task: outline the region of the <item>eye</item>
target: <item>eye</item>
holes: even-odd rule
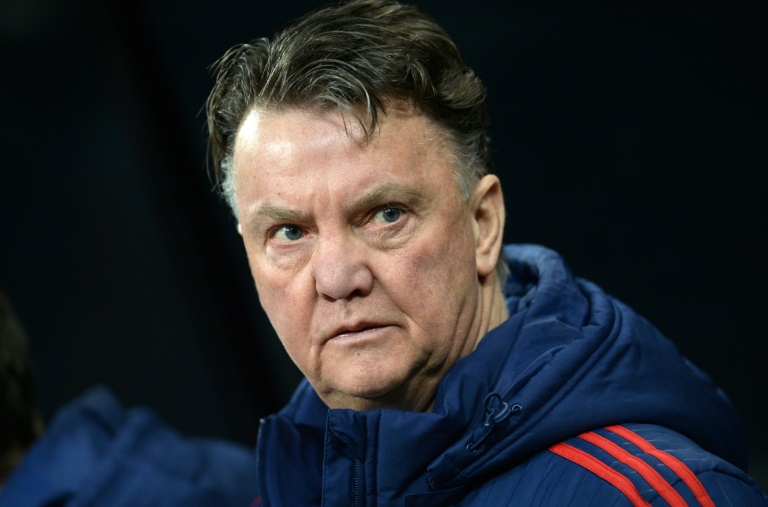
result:
[[[400,208],[388,206],[381,209],[375,213],[373,217],[373,221],[378,222],[393,223],[400,219],[403,214],[403,210],[400,209]]]
[[[287,225],[279,227],[274,234],[274,238],[280,241],[284,241],[291,242],[296,241],[303,237],[304,231],[300,227],[293,225]]]

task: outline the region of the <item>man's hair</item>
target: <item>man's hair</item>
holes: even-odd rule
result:
[[[215,65],[216,83],[206,103],[209,137],[209,148],[217,182],[225,199],[237,217],[237,202],[232,180],[232,161],[236,134],[243,119],[253,108],[276,111],[292,108],[315,110],[337,109],[360,124],[369,137],[374,131],[381,116],[393,102],[404,102],[435,123],[452,145],[457,168],[457,180],[464,199],[470,198],[478,180],[492,170],[487,133],[488,121],[483,83],[465,64],[453,41],[435,21],[413,7],[390,0],[354,0],[349,2],[321,7],[294,21],[277,33],[272,41],[264,38],[233,47]]]
[[[26,335],[5,296],[0,291],[0,482],[13,466],[21,453],[39,436],[41,425],[33,394],[33,376]]]

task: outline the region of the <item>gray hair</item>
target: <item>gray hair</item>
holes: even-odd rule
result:
[[[358,122],[368,137],[374,132],[388,106],[395,101],[405,102],[434,123],[453,147],[457,181],[465,201],[471,196],[479,179],[492,171],[487,133],[488,119],[485,101],[485,88],[473,71],[464,64],[462,56],[448,35],[435,21],[412,6],[400,4],[393,0],[354,0],[319,8],[292,22],[277,33],[272,41],[264,38],[230,48],[214,65],[216,82],[206,104],[209,138],[209,149],[219,190],[237,217],[237,201],[233,181],[233,155],[235,140],[240,124],[252,109],[279,111],[294,108],[318,110],[336,110]]]

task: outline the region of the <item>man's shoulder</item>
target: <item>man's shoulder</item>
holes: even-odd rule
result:
[[[508,498],[517,504],[536,506],[565,505],[614,506],[621,505],[644,506],[668,505],[677,506],[719,506],[723,505],[756,506],[768,506],[768,500],[745,472],[703,449],[686,437],[672,430],[660,426],[644,424],[625,424],[596,429],[555,444],[515,467],[496,476],[465,498],[463,505],[484,505],[482,498]]]
[[[0,507],[56,505],[185,505],[247,505],[257,494],[252,479],[256,474],[255,457],[250,449],[237,444],[219,440],[188,438],[167,425],[148,408],[126,408],[105,388],[95,388],[68,404],[58,412],[44,435],[29,451],[0,492]]]

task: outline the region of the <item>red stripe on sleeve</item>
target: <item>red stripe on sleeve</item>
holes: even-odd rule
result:
[[[593,444],[602,449],[619,461],[632,468],[652,486],[671,507],[686,507],[688,505],[680,495],[652,466],[641,459],[631,454],[621,447],[602,436],[592,432],[588,432],[579,436],[584,440]]]
[[[671,455],[659,449],[636,433],[622,426],[614,425],[605,428],[631,442],[647,454],[654,456],[676,473],[690,489],[703,507],[715,507],[715,504],[709,496],[705,488],[693,472],[683,462]]]
[[[644,500],[638,491],[629,479],[591,455],[579,449],[564,443],[559,443],[549,448],[551,451],[572,462],[583,467],[611,484],[618,489],[631,501],[633,506],[638,507],[650,507],[650,504]]]

